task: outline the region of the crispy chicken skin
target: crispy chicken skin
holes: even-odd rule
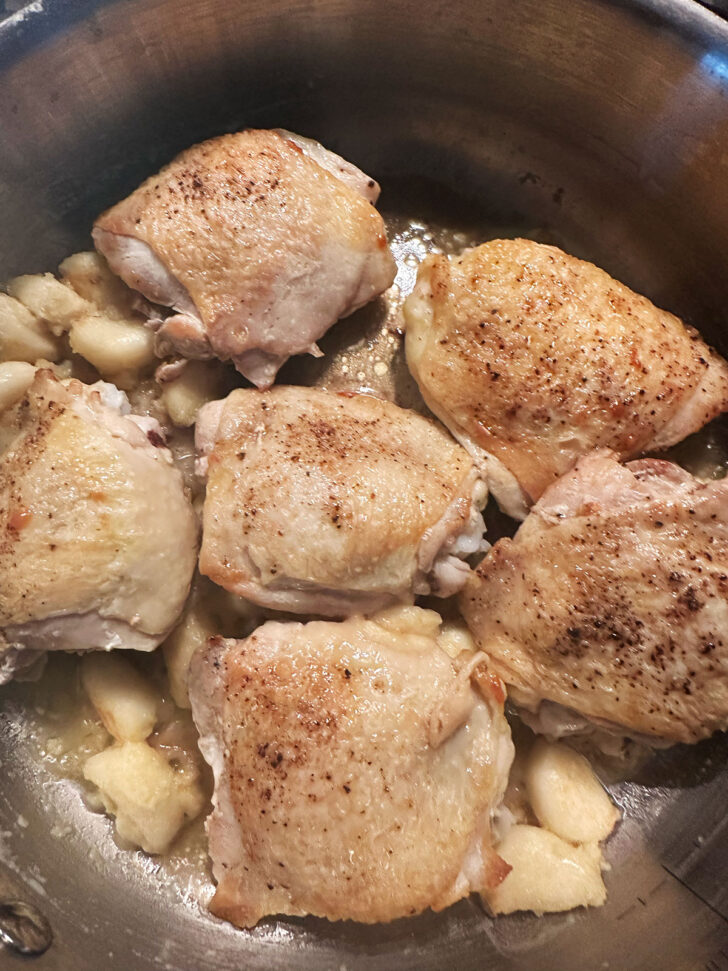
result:
[[[510,869],[491,848],[491,814],[502,798],[513,754],[501,683],[488,673],[482,655],[465,652],[453,661],[438,645],[430,621],[434,612],[411,608],[396,608],[367,621],[358,616],[341,623],[318,621],[305,624],[268,622],[243,641],[214,638],[194,656],[190,680],[193,715],[201,736],[200,748],[215,773],[214,809],[206,824],[217,889],[210,908],[214,914],[246,928],[268,914],[317,915],[333,920],[388,921],[432,908],[438,910],[469,894],[497,885]]]
[[[672,463],[647,458],[621,466],[612,452],[598,451],[585,458],[541,497],[513,540],[501,539],[469,580],[460,598],[462,612],[480,649],[488,654],[494,671],[514,688],[518,703],[535,712],[542,701],[555,703],[600,723],[636,734],[677,742],[694,742],[728,725],[728,481],[700,482]]]
[[[462,558],[481,549],[484,524],[478,508],[484,504],[486,491],[467,452],[430,420],[369,395],[342,395],[304,387],[276,387],[267,392],[237,389],[223,401],[209,403],[200,412],[196,432],[200,468],[208,473],[199,570],[223,587],[266,607],[332,616],[371,611],[423,592],[449,595],[461,588],[470,569]]]
[[[180,476],[152,421],[123,413],[126,397],[111,385],[86,386],[74,380],[62,384],[47,370],[39,370],[25,397],[0,417],[0,681],[35,658],[38,651],[125,648],[152,650],[166,635],[180,615],[194,570],[197,547],[197,524]]]
[[[158,351],[196,358],[215,357],[233,361],[238,370],[258,386],[270,386],[280,366],[293,354],[319,353],[315,342],[336,322],[389,288],[397,269],[388,248],[383,220],[374,206],[380,187],[357,168],[311,140],[282,131],[248,130],[215,138],[188,149],[128,197],[97,218],[93,235],[96,246],[126,283],[152,301],[178,311],[163,323],[157,333]]]
[[[454,257],[430,256],[421,265],[415,290],[405,303],[407,361],[427,404],[486,469],[489,487],[505,512],[521,519],[549,485],[571,468],[580,457],[596,447],[610,447],[624,459],[673,445],[728,408],[728,365],[682,322],[616,281],[599,268],[568,255],[554,247],[519,239],[491,241]]]

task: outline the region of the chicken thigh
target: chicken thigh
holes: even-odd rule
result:
[[[681,321],[609,277],[604,271],[550,246],[518,239],[492,241],[453,257],[429,256],[420,267],[416,288],[405,304],[407,361],[426,403],[484,468],[491,492],[505,512],[521,520],[547,487],[594,447],[610,447],[624,459],[671,446],[728,408],[728,365]]]
[[[267,392],[236,389],[225,400],[208,404],[200,411],[196,432],[200,470],[208,473],[199,570],[223,587],[266,607],[338,617],[359,611],[368,612],[423,592],[448,595],[461,588],[470,569],[462,557],[482,549],[484,524],[478,508],[485,503],[486,491],[468,454],[442,430],[423,417],[369,395],[341,395],[304,387],[276,387]]]
[[[395,608],[367,621],[358,616],[344,622],[266,623],[244,641],[214,638],[194,656],[190,680],[193,715],[201,736],[199,746],[215,775],[214,809],[206,824],[217,889],[211,905],[213,913],[246,928],[268,914],[313,914],[333,920],[383,921],[445,907],[472,892],[481,892],[498,884],[510,870],[491,847],[491,817],[503,794],[514,752],[508,725],[503,715],[503,685],[487,671],[483,655],[467,651],[452,659],[438,644],[439,615],[410,606]]]
[[[195,358],[215,357],[232,361],[240,372],[259,387],[269,386],[289,355],[319,352],[315,342],[335,323],[389,288],[397,270],[388,248],[383,220],[374,206],[380,187],[357,168],[313,141],[282,131],[248,130],[215,138],[191,148],[97,220],[93,234],[97,248],[126,283],[152,301],[175,309],[157,331],[157,351]]]
[[[49,370],[39,370],[25,397],[0,417],[0,682],[10,679],[15,670],[29,665],[42,651],[126,648],[149,651],[162,641],[180,615],[195,568],[198,525],[184,492],[182,479],[160,437],[156,421],[131,415],[125,395],[109,384],[86,386],[74,380],[62,384]]]
[[[494,671],[512,688],[514,701],[533,712],[557,704],[609,728],[672,742],[694,742],[728,726],[728,480],[700,482],[673,463],[646,458],[621,467],[613,453],[601,450],[585,458],[541,497],[513,540],[499,540],[461,594],[462,611],[479,648],[488,654]]]

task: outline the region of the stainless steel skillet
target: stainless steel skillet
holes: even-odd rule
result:
[[[0,277],[52,268],[66,254],[87,245],[91,218],[180,149],[207,135],[247,125],[282,126],[311,135],[360,164],[382,182],[384,210],[448,221],[485,234],[542,229],[693,323],[726,353],[728,346],[728,25],[690,0],[139,0],[39,0],[0,23]],[[0,846],[10,874],[8,893],[34,901],[49,918],[56,940],[42,958],[24,959],[0,950],[0,968],[127,971],[147,969],[415,969],[642,970],[728,968],[728,830],[725,817],[728,747],[724,738],[658,755],[635,779],[614,787],[626,818],[610,845],[609,903],[600,911],[536,919],[524,916],[491,921],[470,901],[444,913],[372,928],[307,920],[270,921],[247,935],[211,920],[185,901],[152,864],[116,850],[103,817],[88,815],[75,791],[58,784],[32,758],[28,718],[6,696],[0,698]],[[356,335],[351,321],[329,346],[338,350]]]

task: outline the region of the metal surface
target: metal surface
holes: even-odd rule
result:
[[[245,125],[286,127],[320,139],[381,180],[384,207],[414,213],[420,205],[451,206],[435,182],[451,188],[468,227],[543,227],[632,286],[695,323],[709,339],[728,350],[728,29],[715,15],[685,0],[232,0],[40,0],[0,23],[0,278],[48,268],[87,243],[91,218],[179,150],[204,136]],[[470,900],[442,913],[372,928],[314,920],[269,921],[247,934],[210,919],[145,858],[116,849],[105,820],[84,810],[79,795],[35,764],[22,711],[0,697],[0,830],[3,859],[12,870],[0,892],[36,903],[51,921],[55,942],[43,956],[25,960],[0,949],[0,968],[75,971],[345,969],[519,969],[651,971],[728,968],[728,836],[725,812],[726,738],[660,754],[634,779],[613,787],[626,817],[610,843],[609,901],[603,910],[545,917],[516,916],[492,921]]]

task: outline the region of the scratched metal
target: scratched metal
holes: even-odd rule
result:
[[[203,137],[245,125],[282,126],[319,138],[379,178],[406,289],[416,256],[429,246],[452,245],[452,228],[472,238],[519,232],[562,243],[696,324],[709,339],[728,351],[728,30],[718,17],[684,0],[90,0],[38,0],[0,23],[0,277],[45,269],[87,244],[90,220],[180,149]],[[55,939],[43,956],[25,959],[0,949],[0,968],[51,971],[207,971],[482,969],[525,971],[688,971],[728,969],[728,840],[726,812],[728,746],[724,737],[659,754],[627,780],[611,785],[625,818],[609,843],[608,904],[601,910],[538,918],[522,914],[492,921],[470,900],[442,913],[370,928],[315,920],[270,920],[246,934],[207,917],[186,888],[145,856],[117,849],[105,818],[87,812],[76,789],[60,782],[33,757],[33,714],[18,705],[11,690],[0,693],[0,851],[0,899],[25,899],[48,917]],[[391,295],[332,330],[323,343],[328,357],[288,366],[290,380],[378,388],[417,408],[417,397],[402,366],[397,333],[397,294]],[[5,0],[5,13],[18,9],[17,0]]]

